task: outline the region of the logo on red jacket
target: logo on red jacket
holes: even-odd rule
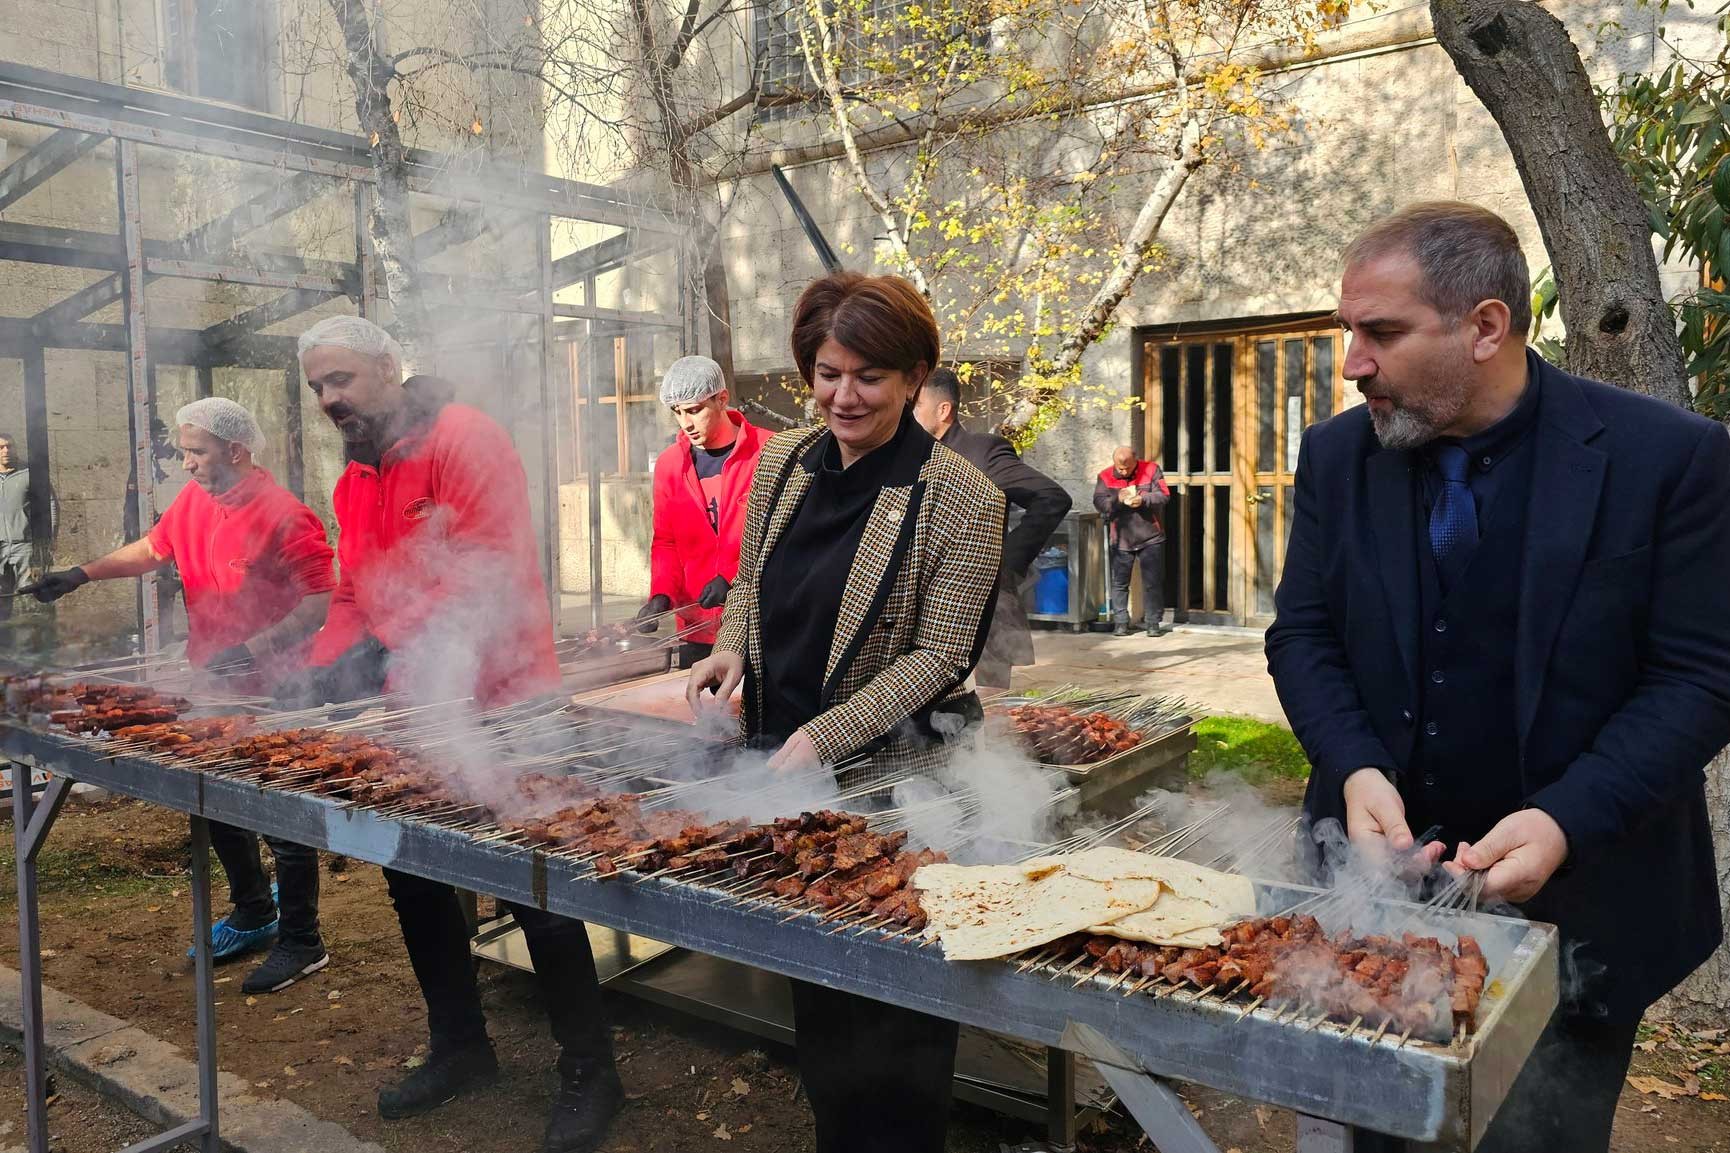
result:
[[[404,506],[402,513],[403,519],[410,521],[424,520],[432,516],[435,509],[435,502],[429,497],[421,497],[413,500]]]
[[[237,557],[227,560],[227,567],[234,571],[244,573],[249,569],[252,562],[250,558],[244,557]]]

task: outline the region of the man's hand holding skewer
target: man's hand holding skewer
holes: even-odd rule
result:
[[[1404,801],[1394,785],[1379,768],[1363,768],[1351,774],[1344,784],[1344,794],[1348,840],[1355,847],[1386,858],[1404,857],[1403,867],[1417,874],[1430,870],[1445,852],[1446,845],[1438,841],[1414,849],[1414,836],[1407,823]]]
[[[1526,901],[1539,892],[1566,859],[1569,851],[1566,835],[1554,818],[1541,809],[1527,808],[1512,813],[1501,820],[1476,844],[1460,843],[1454,860],[1443,866],[1455,877],[1472,870],[1486,870],[1482,892],[1484,898],[1499,898],[1514,903]]]

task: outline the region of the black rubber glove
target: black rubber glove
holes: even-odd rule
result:
[[[207,663],[206,669],[209,673],[220,676],[240,676],[256,671],[256,662],[250,650],[243,644],[238,644],[220,651]]]
[[[375,637],[366,636],[323,671],[324,703],[343,702],[376,695],[384,691],[389,652]]]
[[[321,667],[303,670],[284,679],[275,688],[272,695],[272,707],[280,711],[296,711],[323,705],[327,699],[325,680],[327,669]]]
[[[730,591],[730,583],[723,577],[718,575],[705,585],[699,596],[698,603],[700,608],[707,609],[719,608],[723,606]]]
[[[646,634],[655,632],[659,623],[658,618],[672,608],[671,598],[664,594],[655,594],[639,609],[635,617],[639,632]]]
[[[45,604],[52,603],[88,583],[90,579],[81,567],[49,573],[38,582],[20,589],[19,592],[33,595],[38,602]]]

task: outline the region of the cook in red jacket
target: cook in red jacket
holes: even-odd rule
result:
[[[450,402],[450,387],[433,377],[402,378],[402,348],[383,329],[361,318],[335,317],[321,321],[299,339],[301,365],[321,407],[342,433],[350,462],[335,491],[341,575],[328,622],[315,644],[313,659],[326,667],[317,695],[330,699],[376,691],[387,682],[423,700],[472,696],[483,705],[506,704],[558,687],[549,600],[539,572],[524,469],[505,429],[474,408]],[[469,930],[452,887],[387,868],[383,871],[428,1012],[430,1043],[426,1062],[380,1092],[379,1114],[392,1120],[428,1111],[497,1074],[497,1060],[487,1033],[469,948]],[[542,1153],[585,1153],[597,1146],[623,1099],[586,929],[578,922],[507,903],[527,941],[560,1056],[560,1083]]]
[[[253,462],[266,443],[253,414],[231,399],[209,396],[180,408],[175,417],[184,468],[191,478],[146,536],[100,558],[48,576],[31,589],[40,601],[53,601],[91,581],[131,578],[173,564],[180,574],[188,622],[187,660],[213,674],[226,688],[248,694],[273,687],[303,667],[313,634],[324,619],[335,581],[325,527],[316,514]],[[247,994],[276,992],[330,964],[318,924],[318,861],[314,849],[266,836],[276,862],[279,894],[273,894],[253,832],[212,821],[209,825],[210,840],[228,878],[233,909],[212,926],[212,946],[218,961],[270,947],[266,959],[241,982]]]
[[[651,631],[656,619],[679,605],[678,626],[687,631],[680,661],[687,667],[710,654],[731,581],[737,573],[748,496],[765,434],[728,407],[729,394],[721,367],[708,357],[690,356],[674,361],[663,377],[659,392],[661,402],[669,407],[681,431],[657,459],[654,471],[654,500],[650,598],[637,614],[645,631]]]

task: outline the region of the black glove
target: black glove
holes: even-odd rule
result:
[[[700,594],[698,601],[699,607],[706,609],[720,608],[724,605],[731,586],[727,579],[718,575],[705,585]]]
[[[635,618],[639,632],[646,634],[655,632],[659,623],[658,618],[672,608],[671,598],[664,594],[654,594],[638,611]]]
[[[45,604],[52,603],[88,583],[90,579],[81,567],[49,573],[36,583],[22,588],[19,592],[33,595],[38,602]]]
[[[323,705],[327,699],[325,683],[326,668],[313,668],[303,670],[284,679],[275,688],[272,695],[272,707],[280,711],[296,711]]]
[[[273,694],[273,706],[280,710],[298,710],[375,695],[383,690],[389,653],[377,639],[368,636],[344,653],[330,665],[309,668],[283,680]]]
[[[366,636],[323,671],[323,703],[343,702],[376,695],[384,691],[389,652],[375,637]]]
[[[237,644],[219,652],[207,662],[206,669],[209,673],[219,676],[242,676],[256,671],[256,662],[250,650],[243,644]]]

